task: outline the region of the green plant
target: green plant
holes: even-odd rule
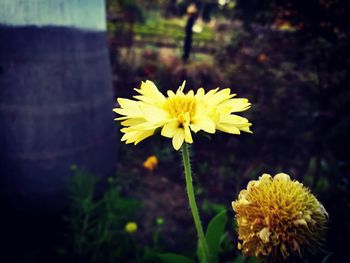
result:
[[[98,193],[97,189],[98,178],[84,170],[73,167],[73,176],[67,180],[67,191],[69,203],[68,212],[64,219],[67,225],[66,240],[66,246],[59,251],[64,256],[66,260],[77,262],[142,262],[138,259],[144,257],[143,252],[139,245],[134,241],[133,233],[129,233],[124,229],[126,224],[130,221],[135,220],[140,205],[139,201],[121,196],[120,192],[110,179],[109,187],[103,192]]]
[[[210,258],[210,262],[216,263],[220,262],[218,256],[220,247],[225,238],[226,234],[225,228],[228,220],[226,210],[223,210],[214,217],[209,223],[205,234],[203,238],[205,239],[205,244],[207,244],[208,253]],[[194,262],[193,260],[187,257],[173,253],[165,253],[159,255],[163,262],[168,263],[178,262],[182,262],[187,263]],[[204,262],[206,256],[201,242],[198,242],[197,251],[197,256],[200,262]]]

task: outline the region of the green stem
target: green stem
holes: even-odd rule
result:
[[[203,262],[205,263],[209,263],[210,261],[210,255],[208,246],[205,237],[199,215],[194,193],[192,180],[190,160],[189,159],[189,153],[187,145],[185,141],[182,146],[182,155],[185,173],[186,183],[186,187],[189,200],[189,203],[193,217],[198,236],[201,247],[203,250]]]

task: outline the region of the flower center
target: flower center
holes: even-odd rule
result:
[[[167,99],[163,107],[172,117],[176,118],[181,125],[185,123],[189,124],[192,118],[195,116],[196,112],[197,104],[195,98],[186,96],[176,96]]]

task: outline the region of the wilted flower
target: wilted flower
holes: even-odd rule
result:
[[[241,191],[237,200],[232,203],[233,208],[236,213],[236,218],[238,230],[238,238],[240,242],[237,247],[246,255],[258,257],[268,262],[279,262],[285,260],[291,255],[295,255],[302,256],[303,252],[307,250],[312,253],[316,252],[318,248],[322,247],[323,238],[328,215],[324,207],[309,190],[296,180],[292,181],[288,175],[283,173],[279,173],[272,178],[269,174],[264,174],[256,181],[254,180],[249,182],[247,188]]]
[[[155,155],[151,155],[153,156],[149,156],[145,161],[144,160],[143,167],[152,172],[157,166],[158,162],[158,160],[156,156]]]
[[[191,143],[193,142],[191,131],[195,133],[201,130],[213,134],[218,130],[233,134],[240,134],[241,131],[250,132],[251,123],[246,119],[231,113],[244,111],[251,107],[247,99],[239,98],[233,98],[236,94],[231,94],[231,90],[227,88],[222,90],[216,89],[211,90],[206,94],[203,88],[197,90],[196,95],[192,89],[187,93],[183,93],[185,81],[175,93],[169,89],[167,92],[167,97],[160,93],[154,83],[148,80],[142,83],[140,89],[134,89],[140,94],[133,97],[137,100],[133,100],[122,98],[118,98],[119,107],[113,110],[124,117],[115,118],[123,122],[120,123],[124,126],[121,130],[124,134],[121,140],[127,143],[132,143],[136,144],[154,134],[155,130],[161,127],[161,135],[168,138],[172,138],[173,147],[177,150],[181,147],[184,142]]]
[[[129,233],[133,233],[137,231],[138,227],[137,223],[133,222],[128,222],[125,226],[125,231]]]

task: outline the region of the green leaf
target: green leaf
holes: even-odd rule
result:
[[[248,257],[248,260],[245,262],[250,263],[260,263],[261,262],[258,258],[254,257]]]
[[[233,262],[234,263],[244,263],[244,256],[242,255],[238,255],[240,256],[237,256]]]
[[[206,200],[205,200],[202,205],[202,210],[216,213],[217,214],[225,210],[226,210],[226,206],[221,204],[210,202]],[[206,168],[205,170],[207,170]]]
[[[321,263],[326,263],[328,260],[333,254],[331,252],[330,254],[326,255],[323,259]]]
[[[173,253],[165,253],[161,254],[158,254],[158,257],[165,263],[195,263],[194,261],[184,256]]]
[[[261,262],[258,258],[254,257],[246,257],[241,254],[242,255],[237,256],[233,262],[234,263],[261,263]]]
[[[218,262],[218,254],[223,235],[225,234],[225,228],[228,220],[227,218],[226,211],[222,211],[213,218],[210,222],[207,229],[206,234],[206,238],[208,245],[209,249],[213,262]]]

